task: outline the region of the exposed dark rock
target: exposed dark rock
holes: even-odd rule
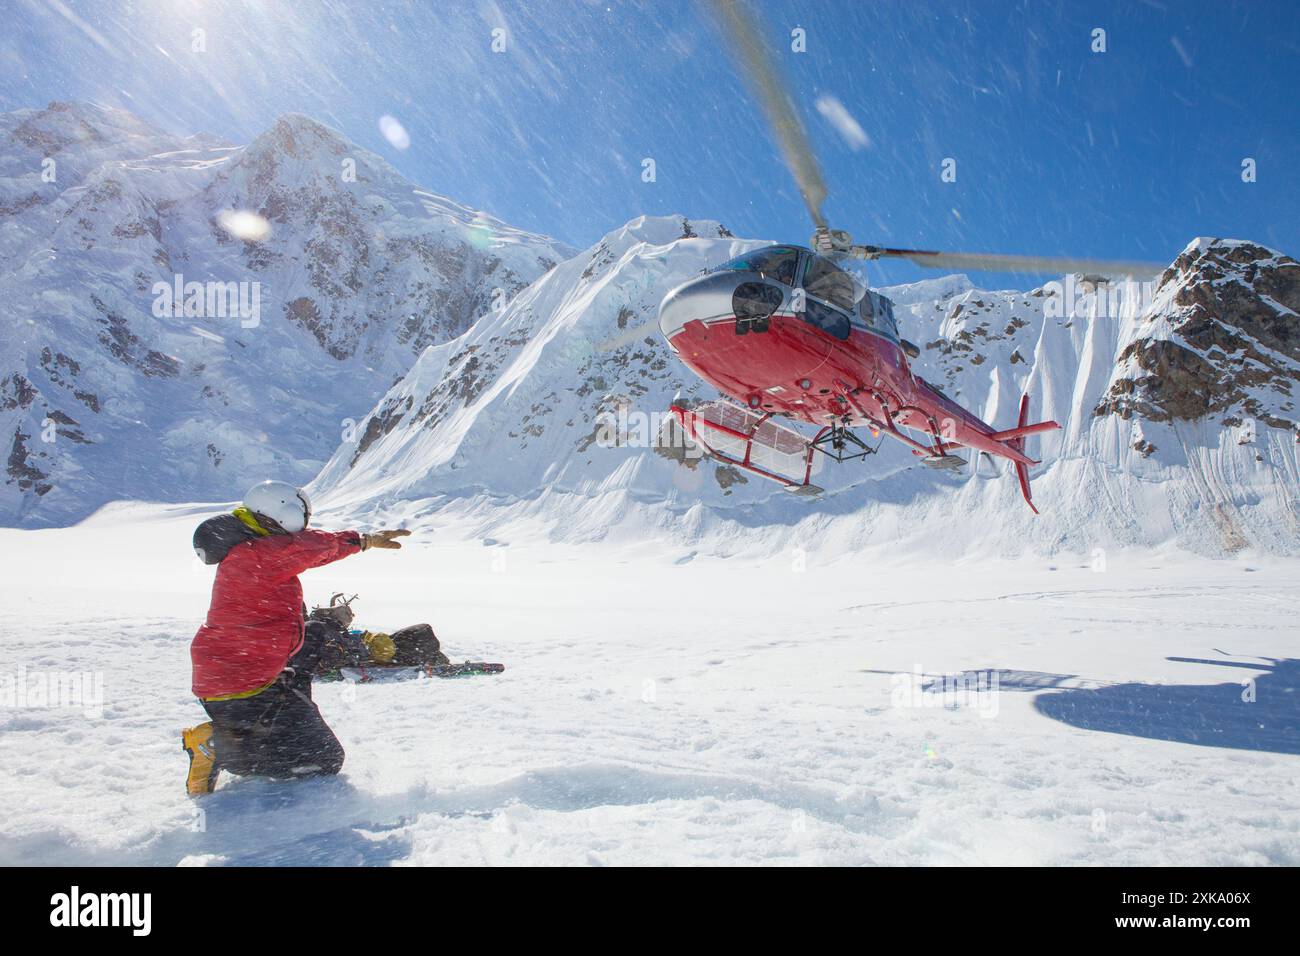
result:
[[[8,410],[16,408],[28,409],[38,394],[36,389],[26,377],[17,371],[0,380],[0,410]]]
[[[404,400],[386,402],[379,412],[369,418],[350,462],[350,466],[355,466],[360,457],[376,441],[393,430],[413,405],[413,399],[409,396]]]
[[[730,494],[730,488],[734,485],[742,485],[747,484],[748,480],[740,470],[731,465],[719,465],[714,470],[714,477],[724,494]]]
[[[1120,365],[1129,370],[1114,383],[1094,414],[1116,414],[1126,419],[1135,414],[1153,421],[1190,420],[1228,411],[1244,413],[1273,427],[1292,428],[1292,420],[1279,413],[1289,406],[1267,404],[1258,397],[1263,390],[1289,397],[1300,378],[1300,263],[1257,245],[1217,241],[1185,251],[1162,276],[1161,289],[1173,283],[1173,335],[1170,339],[1142,338],[1129,345],[1120,356]]]
[[[7,462],[7,473],[11,481],[15,482],[21,491],[35,491],[38,496],[46,494],[53,486],[46,480],[49,476],[34,465],[31,460],[31,455],[25,443],[31,436],[19,430],[15,430]]]
[[[175,358],[155,350],[142,348],[140,339],[132,332],[126,319],[112,310],[97,296],[92,296],[92,302],[100,313],[99,323],[102,327],[99,341],[113,357],[151,377],[173,377],[179,374],[181,364]]]

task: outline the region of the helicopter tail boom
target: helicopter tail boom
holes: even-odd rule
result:
[[[1029,435],[1060,429],[1059,424],[1053,421],[1046,421],[1038,423],[1020,426],[1016,428],[994,433],[990,438],[996,441],[1008,441],[1025,437]]]
[[[1010,460],[1015,468],[1022,495],[1034,514],[1039,513],[1032,501],[1029,480],[1029,467],[1041,463],[1025,454],[1025,440],[1028,436],[1059,429],[1060,425],[1056,421],[1029,422],[1029,396],[1021,395],[1017,427],[1001,431],[990,431],[989,426],[923,382],[918,383],[937,408],[952,413],[952,417],[943,419],[950,427],[950,433],[935,436],[936,444],[941,436],[947,443],[969,447],[975,450]]]

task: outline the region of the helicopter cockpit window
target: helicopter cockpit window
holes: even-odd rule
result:
[[[811,256],[809,261],[803,286],[808,295],[819,298],[850,312],[854,309],[857,298],[856,284],[849,274],[838,268],[825,258],[818,256]]]
[[[718,267],[718,271],[753,271],[766,278],[773,279],[789,286],[793,286],[798,264],[798,250],[786,247],[768,247],[741,256],[729,261]]]

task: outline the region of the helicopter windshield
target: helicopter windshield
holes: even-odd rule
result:
[[[751,271],[789,286],[793,286],[797,271],[799,250],[789,247],[775,246],[757,250],[733,259],[717,267],[717,271]]]
[[[810,257],[803,284],[807,293],[848,312],[852,312],[856,304],[862,297],[865,290],[850,274],[839,268],[826,258],[815,255]]]

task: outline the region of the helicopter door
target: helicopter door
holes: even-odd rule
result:
[[[804,293],[805,309],[801,316],[804,321],[840,341],[848,340],[851,326],[850,321],[854,309],[856,286],[852,278],[824,257],[813,254],[807,256],[802,285]]]

